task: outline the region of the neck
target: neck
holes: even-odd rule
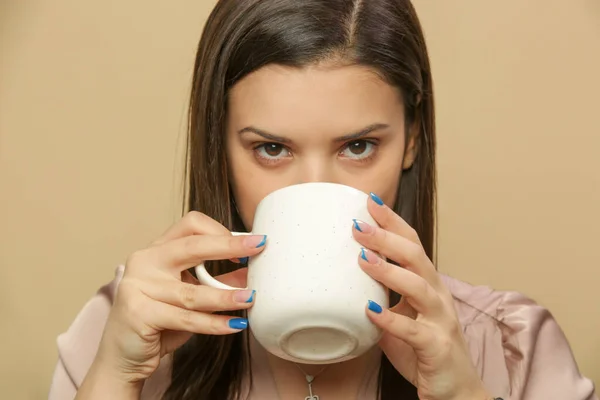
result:
[[[279,358],[267,353],[268,363],[281,400],[305,398],[308,394],[308,386],[305,374],[301,372],[297,365],[307,374],[315,376],[312,385],[313,391],[323,399],[344,399],[363,398],[376,388],[381,352],[376,348],[359,357],[345,362],[323,365],[297,364]]]

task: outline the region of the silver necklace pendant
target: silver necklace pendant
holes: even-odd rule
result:
[[[310,375],[307,375],[305,376],[308,384],[309,396],[305,397],[305,400],[319,400],[319,396],[313,394],[312,389],[312,383],[314,379],[314,376]]]
[[[296,366],[305,377],[306,381],[307,381],[309,394],[304,400],[320,400],[319,396],[315,394],[313,394],[312,388],[312,384],[315,378],[321,374],[328,366],[323,367],[319,372],[314,375],[310,375],[304,372],[304,371],[298,364],[294,363]]]

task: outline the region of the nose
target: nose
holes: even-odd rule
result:
[[[314,157],[316,158],[307,158],[298,163],[297,179],[298,183],[324,182],[335,183],[336,179],[335,164],[326,160]]]

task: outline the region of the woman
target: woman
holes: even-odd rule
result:
[[[188,207],[191,211],[148,248],[134,252],[112,281],[87,304],[68,331],[59,338],[60,359],[49,398],[106,399],[307,399],[307,378],[320,399],[412,399],[435,400],[543,399],[580,400],[596,398],[592,382],[580,376],[567,341],[549,313],[521,295],[472,286],[437,273],[433,264],[435,213],[435,127],[431,71],[424,39],[415,11],[408,0],[220,0],[208,20],[198,49],[191,97],[188,151]],[[356,359],[326,367],[297,365],[265,353],[246,328],[245,310],[253,306],[253,291],[232,292],[200,286],[188,270],[203,260],[214,260],[209,270],[225,282],[244,288],[246,271],[240,264],[265,249],[264,236],[231,237],[228,232],[251,229],[256,205],[267,194],[283,186],[312,181],[339,182],[372,193],[367,207],[380,227],[349,221],[348,228],[364,247],[383,254],[396,264],[386,263],[369,250],[358,259],[365,272],[392,290],[392,309],[386,310],[374,303],[364,309],[370,319],[385,332],[378,347]]]

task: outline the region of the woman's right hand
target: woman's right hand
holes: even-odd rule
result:
[[[124,275],[118,287],[114,303],[110,313],[93,367],[105,371],[117,372],[122,380],[133,384],[142,382],[155,371],[162,356],[172,352],[185,343],[194,334],[222,335],[235,333],[247,328],[247,320],[228,316],[211,314],[217,311],[229,311],[251,308],[255,293],[251,290],[225,290],[199,285],[197,281],[187,270],[206,260],[233,259],[256,255],[264,248],[265,236],[232,236],[229,230],[204,214],[191,211],[148,248],[134,253],[127,259]],[[234,272],[217,277],[220,281],[238,287],[246,287],[246,267]]]

